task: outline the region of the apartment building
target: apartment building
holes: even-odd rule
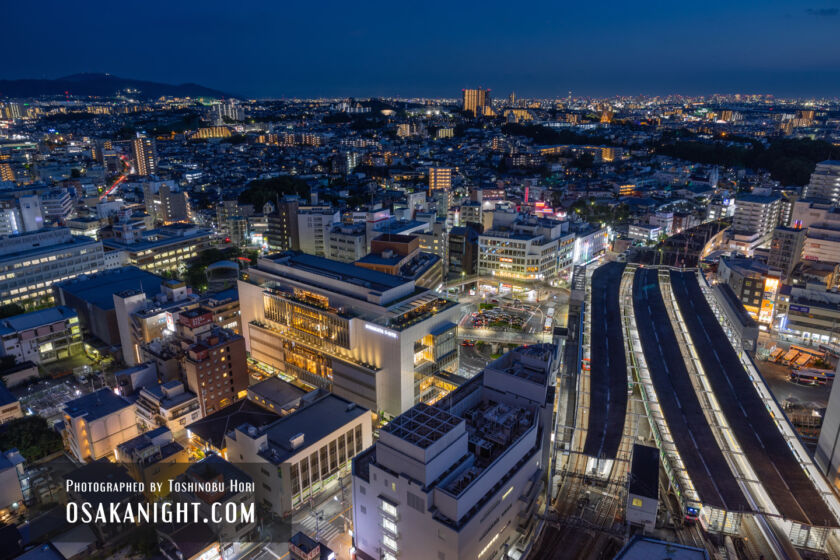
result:
[[[137,422],[143,429],[148,430],[164,427],[176,435],[183,433],[187,425],[198,420],[202,417],[201,408],[197,395],[187,390],[183,382],[179,380],[174,380],[163,383],[154,383],[141,388],[135,401]]]
[[[67,307],[58,306],[15,316],[0,320],[0,355],[14,356],[18,362],[29,361],[39,364],[45,364],[79,354],[83,351],[82,344],[82,335],[78,317],[75,311]]]
[[[458,304],[433,291],[417,287],[414,281],[311,255],[291,252],[260,259],[238,283],[243,333],[251,357],[311,386],[324,388],[374,411],[397,415],[417,402],[439,398],[446,388],[440,372],[457,372],[458,348],[456,341],[456,324],[460,315]]]
[[[829,202],[833,204],[840,202],[840,161],[836,160],[827,160],[817,164],[816,167],[803,191],[803,198],[821,199]]]

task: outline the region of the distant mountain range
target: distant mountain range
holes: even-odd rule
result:
[[[223,92],[192,83],[188,83],[176,85],[117,77],[111,74],[91,73],[82,73],[55,79],[34,79],[0,80],[0,98],[31,98],[68,95],[87,97],[114,97],[122,93],[134,98],[153,99],[163,96],[184,97],[200,97],[221,98],[236,97]],[[127,95],[126,90],[134,90]]]

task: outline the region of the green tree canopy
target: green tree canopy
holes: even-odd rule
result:
[[[239,195],[238,200],[240,204],[252,204],[258,212],[267,201],[275,202],[278,199],[288,195],[296,195],[308,200],[310,193],[310,189],[308,184],[302,178],[287,175],[264,179],[259,179],[252,181],[247,185],[245,190]]]

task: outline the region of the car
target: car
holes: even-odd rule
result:
[[[464,340],[461,345],[464,347],[474,347],[475,345],[475,341],[468,340]]]

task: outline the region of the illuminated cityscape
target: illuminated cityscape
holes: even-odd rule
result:
[[[718,2],[661,6],[603,3],[388,6],[226,5],[211,0],[146,11],[114,6],[5,7],[0,105],[0,560],[154,559],[183,560],[709,560],[840,559],[840,392],[832,385],[840,366],[840,94],[837,52],[838,7],[768,1],[760,7]]]

